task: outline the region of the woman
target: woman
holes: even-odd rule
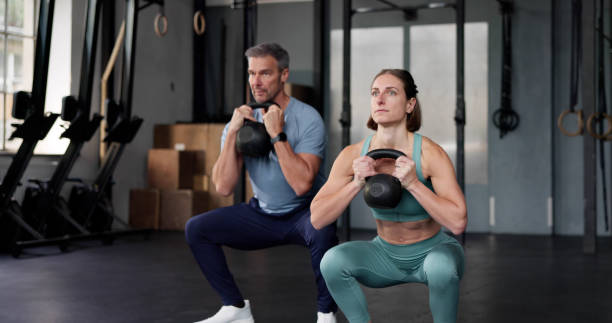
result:
[[[403,189],[401,203],[394,209],[372,209],[377,225],[377,237],[370,241],[358,241],[346,242],[327,251],[320,265],[326,283],[334,299],[351,323],[371,322],[364,296],[358,282],[373,288],[378,288],[410,282],[424,283],[428,286],[430,307],[435,323],[455,322],[456,318],[460,279],[463,273],[464,262],[463,249],[457,241],[441,231],[442,225],[457,235],[463,232],[467,223],[466,208],[464,196],[457,182],[451,161],[443,149],[431,140],[416,133],[420,127],[421,115],[416,96],[416,84],[408,71],[396,69],[384,69],[375,76],[371,89],[371,115],[367,125],[376,132],[358,143],[345,147],[335,161],[328,180],[315,197],[311,205],[311,222],[315,228],[322,228],[336,220],[364,186],[367,177],[380,173],[388,173],[399,179]],[[368,151],[384,148],[398,150],[406,154],[394,160],[387,158],[375,160],[365,155]]]

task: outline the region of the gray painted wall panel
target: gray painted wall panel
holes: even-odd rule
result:
[[[514,65],[513,98],[514,108],[522,115],[520,128],[500,140],[498,130],[489,126],[489,186],[467,186],[469,216],[468,230],[474,232],[495,232],[547,234],[552,231],[547,222],[547,200],[554,188],[554,232],[565,235],[582,235],[582,139],[563,136],[554,126],[556,116],[567,108],[569,96],[569,48],[570,0],[527,1],[518,0],[513,18]],[[167,1],[166,10],[169,20],[169,31],[165,38],[158,39],[150,29],[156,9],[149,7],[140,15],[134,95],[133,114],[145,117],[145,124],[132,144],[128,148],[116,172],[115,207],[119,217],[127,218],[128,192],[130,188],[144,186],[146,181],[146,152],[152,145],[152,126],[156,123],[170,123],[191,118],[191,72],[192,66],[191,39],[192,0]],[[278,41],[286,46],[292,54],[292,81],[307,84],[312,81],[312,60],[310,48],[313,38],[311,3],[261,5],[258,40]],[[489,117],[499,106],[501,72],[501,20],[496,1],[467,0],[467,21],[485,21],[489,23]],[[377,14],[354,19],[354,27],[381,26],[453,22],[452,10],[429,10],[421,13],[417,22],[405,22],[401,14]],[[233,10],[234,20],[230,20],[233,35],[228,41],[228,64],[231,68],[226,79],[228,106],[233,106],[231,85],[236,84],[240,74],[242,38],[235,35],[241,31],[241,12]],[[77,93],[84,23],[85,1],[73,1],[72,93]],[[98,167],[97,139],[93,139],[85,148],[71,175],[90,180],[95,177]],[[49,178],[54,168],[53,161],[58,158],[35,157],[23,178]],[[341,28],[342,1],[331,1],[331,29]],[[489,228],[488,203],[473,204],[475,200],[488,200],[488,196],[495,196],[496,225]],[[328,115],[329,134],[339,135],[338,115]],[[552,3],[558,5],[556,30],[551,30]],[[598,231],[605,236],[600,195],[599,200]],[[230,8],[212,7],[207,14],[219,15]],[[122,17],[123,1],[117,1],[117,13]],[[6,170],[10,157],[2,157],[0,162]],[[355,6],[372,4],[370,0],[355,1]],[[330,160],[338,154],[339,147],[329,151]],[[211,49],[209,55],[218,55],[218,49]],[[95,84],[95,103],[99,85]],[[556,44],[552,49],[552,34]],[[216,17],[208,17],[212,24]]]

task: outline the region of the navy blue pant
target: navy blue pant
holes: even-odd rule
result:
[[[315,230],[310,221],[309,203],[290,212],[279,216],[266,214],[259,206],[257,199],[253,198],[250,202],[217,209],[196,216],[187,221],[185,233],[187,241],[203,273],[211,285],[221,297],[224,305],[236,304],[244,299],[239,290],[229,270],[222,246],[226,246],[241,250],[254,250],[288,244],[295,244],[305,246],[310,250],[312,268],[314,272],[318,291],[318,311],[324,313],[336,311],[337,307],[328,290],[320,270],[320,262],[326,251],[337,244],[336,227],[334,223],[320,230]]]

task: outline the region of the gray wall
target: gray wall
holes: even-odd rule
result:
[[[582,175],[582,137],[566,138],[556,128],[556,117],[568,106],[570,0],[553,0],[539,1],[517,0],[513,21],[513,108],[521,115],[521,124],[517,130],[500,139],[498,130],[489,124],[489,154],[488,185],[466,187],[470,221],[468,230],[472,232],[546,234],[581,235],[583,230]],[[152,143],[152,128],[154,124],[191,120],[192,89],[192,22],[193,9],[191,0],[166,1],[166,11],[169,21],[169,32],[164,38],[156,38],[151,27],[156,11],[154,5],[140,13],[135,72],[133,114],[144,118],[145,122],[133,143],[128,146],[115,174],[114,200],[116,212],[122,218],[127,218],[129,189],[146,186],[146,154]],[[275,41],[284,45],[291,54],[292,82],[313,85],[313,2],[290,3],[263,4],[258,7],[258,28],[257,41]],[[497,2],[485,0],[466,0],[467,21],[484,21],[489,23],[489,117],[499,108],[501,75],[501,22]],[[241,76],[242,53],[241,12],[224,7],[207,7],[209,41],[220,41],[214,23],[224,16],[229,23],[228,32],[226,78],[226,111],[239,103],[233,94]],[[418,21],[406,22],[399,13],[384,13],[354,18],[354,27],[405,26],[412,24],[446,23],[454,21],[453,10],[429,10],[420,12]],[[85,1],[73,1],[73,72],[72,94],[76,93],[83,36]],[[92,181],[98,168],[97,137],[85,147],[71,175]],[[57,158],[35,157],[24,178],[43,178],[51,176]],[[331,29],[342,28],[342,1],[331,1]],[[339,115],[329,115],[330,103],[328,96],[325,107],[327,124],[331,133],[340,130]],[[489,196],[495,199],[495,226],[489,226]],[[611,235],[603,231],[603,214],[599,195],[598,228],[600,235]],[[207,55],[218,58],[219,47],[207,46]],[[550,227],[548,201],[553,196],[553,223]],[[354,6],[372,6],[373,0],[354,1]],[[6,169],[10,161],[10,156],[2,156],[0,162]],[[340,149],[331,146],[328,155],[333,158]],[[117,11],[122,17],[123,1],[117,0]],[[213,83],[209,82],[207,91],[214,91]],[[468,106],[467,124],[469,128],[470,117]],[[611,164],[607,146],[607,164]],[[95,103],[99,91],[96,83]],[[556,29],[552,29],[554,15]]]
[[[153,125],[160,123],[173,123],[179,121],[191,121],[192,115],[192,27],[190,18],[193,14],[193,0],[175,0],[166,2],[165,13],[168,19],[168,33],[161,39],[154,34],[153,21],[157,13],[156,6],[148,7],[140,12],[138,19],[132,110],[132,115],[142,117],[144,122],[132,143],[128,144],[114,174],[113,202],[116,214],[123,219],[128,219],[129,191],[133,188],[146,187],[146,167],[147,153],[153,144]],[[84,34],[86,2],[74,0],[73,5],[73,18],[72,93],[77,94]],[[89,182],[95,180],[99,167],[99,155],[98,151],[99,133],[85,147],[70,176],[80,177]],[[116,0],[117,32],[124,17],[124,1]],[[119,58],[115,70],[115,99],[119,96],[121,66]],[[99,111],[99,76],[94,85],[94,93],[92,111]],[[98,54],[97,64],[99,70],[101,55]]]
[[[489,123],[489,154],[488,185],[467,185],[466,190],[469,218],[468,232],[485,232],[535,234],[548,234],[552,232],[567,235],[581,235],[583,230],[582,175],[582,139],[564,137],[556,128],[556,119],[560,112],[567,108],[569,80],[569,51],[570,1],[534,1],[520,0],[515,2],[515,11],[513,17],[513,73],[512,96],[513,108],[521,115],[521,124],[517,130],[500,139],[498,130]],[[496,1],[468,0],[466,4],[466,21],[484,21],[489,23],[489,121],[495,110],[499,108],[501,75],[501,18]],[[354,28],[454,22],[453,12],[445,9],[421,11],[416,22],[406,22],[400,13],[380,13],[353,17]],[[342,20],[342,2],[332,2],[332,29],[341,28]],[[603,211],[601,196],[601,184],[598,188],[598,230],[600,234],[610,235],[603,230]],[[338,129],[337,116],[329,116],[329,129]],[[354,7],[373,6],[373,1],[354,1]],[[489,225],[489,219],[494,214],[495,226]],[[466,126],[469,127],[470,117],[468,105]],[[552,30],[553,14],[556,20],[556,29]],[[494,199],[494,206],[489,205],[488,197]],[[610,10],[607,6],[605,15],[609,18]]]

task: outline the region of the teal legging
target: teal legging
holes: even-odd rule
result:
[[[327,286],[337,304],[351,323],[369,322],[370,318],[365,297],[358,283],[373,288],[380,288],[404,283],[415,282],[427,284],[429,291],[429,305],[435,323],[448,323],[456,321],[457,308],[459,293],[459,282],[463,274],[464,256],[462,246],[454,239],[441,231],[431,238],[410,245],[393,245],[376,236],[372,241],[359,241],[347,242],[328,250],[321,261],[320,267]]]

